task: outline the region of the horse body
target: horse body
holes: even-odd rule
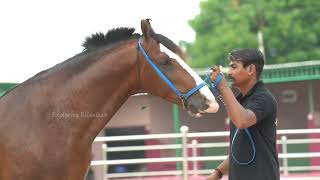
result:
[[[16,87],[0,99],[0,180],[79,180],[84,178],[91,161],[91,145],[94,139],[125,101],[132,95],[141,91],[150,93],[182,106],[194,114],[217,111],[217,105],[215,101],[203,95],[197,91],[185,101],[181,101],[157,75],[151,67],[145,61],[143,56],[137,48],[138,38],[130,38],[95,50],[82,53],[66,61],[40,73]],[[178,64],[173,62],[170,66],[162,64],[162,60],[168,60],[167,55],[159,50],[159,43],[149,36],[153,31],[148,21],[144,20],[142,24],[143,37],[146,50],[152,58],[160,59],[158,63],[169,78],[181,89],[185,92],[192,88],[196,85],[194,80]]]

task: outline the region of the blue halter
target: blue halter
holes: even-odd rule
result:
[[[184,101],[186,100],[193,94],[200,89],[206,85],[206,83],[204,82],[198,85],[185,94],[180,92],[175,86],[166,76],[154,63],[148,55],[142,46],[142,37],[140,37],[138,43],[139,50],[141,51],[145,58],[149,63],[152,67],[157,73],[169,86],[175,93],[178,96]]]

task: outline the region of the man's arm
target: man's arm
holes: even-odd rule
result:
[[[232,121],[235,126],[240,129],[244,129],[256,124],[257,120],[256,121],[256,116],[251,110],[247,109],[246,109],[238,102],[229,86],[228,85],[224,75],[221,76],[223,76],[221,81],[218,86],[218,88],[223,98],[226,105],[226,109],[229,117]],[[212,75],[212,81],[216,80],[220,72],[219,68],[214,68]]]
[[[229,156],[216,168],[219,169],[223,174],[224,175],[228,174],[229,166]],[[217,180],[221,179],[219,177],[219,172],[216,170],[215,169],[211,175],[207,177],[207,180]]]

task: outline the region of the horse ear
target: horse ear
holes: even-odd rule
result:
[[[141,21],[141,28],[143,37],[146,39],[147,42],[151,36],[151,34],[154,34],[154,30],[153,30],[149,21],[152,19],[144,19],[142,20]]]

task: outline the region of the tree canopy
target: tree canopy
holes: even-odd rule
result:
[[[190,57],[190,64],[194,67],[206,67],[219,64],[226,65],[228,53],[232,50],[238,48],[258,48],[258,31],[262,31],[264,48],[267,64],[272,64],[290,62],[313,60],[320,59],[320,1],[314,0],[240,0],[207,0],[200,3],[200,14],[188,22],[196,33],[196,38],[194,42],[180,42],[181,45],[185,47]]]

